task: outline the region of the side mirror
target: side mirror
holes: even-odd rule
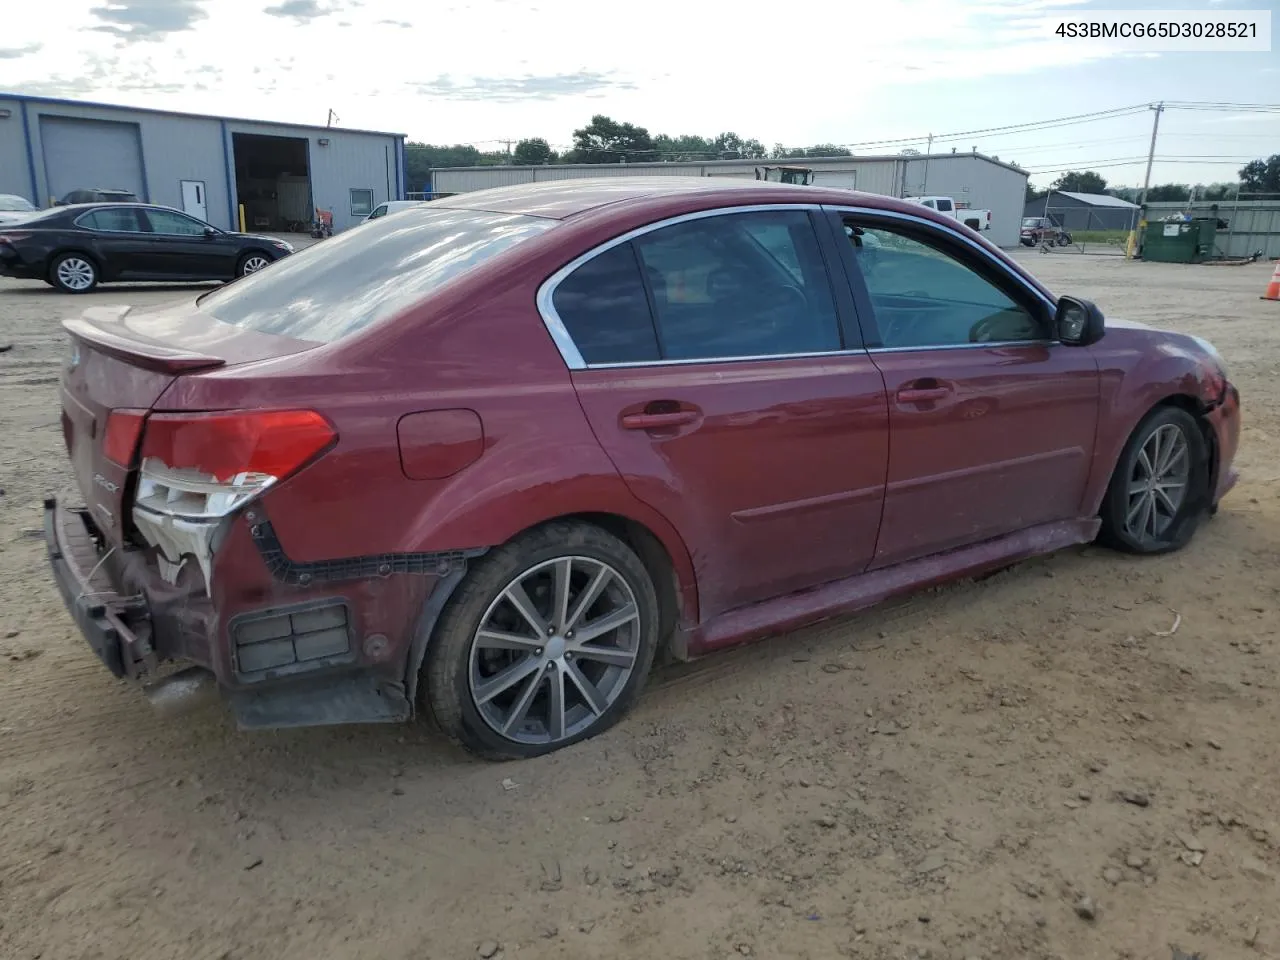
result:
[[[1105,324],[1104,317],[1100,309],[1090,301],[1062,295],[1058,300],[1054,323],[1054,329],[1057,339],[1065,345],[1074,346],[1087,346],[1099,341],[1105,333]]]
[[[206,226],[203,232],[204,238],[213,238],[218,236],[218,231],[213,226]]]

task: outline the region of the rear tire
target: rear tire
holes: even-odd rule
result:
[[[86,255],[78,253],[59,254],[51,263],[47,282],[62,292],[73,294],[80,294],[89,292],[97,286],[100,278],[97,264]]]
[[[449,738],[486,759],[522,759],[548,753],[606,731],[629,710],[643,687],[658,647],[659,607],[651,576],[633,550],[619,539],[591,524],[566,520],[536,528],[478,560],[444,610],[429,647],[420,688],[438,725]]]
[[[1137,554],[1159,554],[1180,549],[1190,541],[1209,506],[1210,468],[1207,443],[1196,418],[1179,407],[1161,406],[1149,413],[1132,433],[1121,454],[1102,504],[1099,541],[1116,549]]]

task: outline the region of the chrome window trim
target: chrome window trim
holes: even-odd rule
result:
[[[109,211],[122,209],[121,205],[116,207],[100,207],[90,211],[86,211],[80,215],[73,221],[74,225],[90,231],[102,233],[137,234],[152,236],[155,234],[144,230],[122,230],[102,228],[81,223],[83,219],[99,212]],[[123,209],[135,209],[130,206]]]
[[[980,254],[991,264],[1012,277],[1036,299],[1045,305],[1051,313],[1056,310],[1056,303],[1047,297],[1018,272],[1010,270],[1009,266],[982,245],[947,224],[941,224],[929,219],[895,211],[873,208],[832,204],[822,204],[822,209],[826,212],[893,219],[933,229],[963,243]]]
[[[205,236],[204,231],[210,225],[180,210],[158,207],[146,210],[148,222],[152,225],[151,234],[155,236],[192,238]],[[200,232],[196,234],[180,233],[167,233],[155,230],[155,222],[151,218],[152,213],[170,214],[200,226]]]
[[[827,356],[864,353],[862,349],[783,355],[775,354],[747,357],[700,358],[696,360],[667,360],[593,364],[586,363],[554,306],[553,300],[556,289],[563,280],[585,263],[617,246],[665,227],[712,217],[740,213],[790,211],[823,212],[820,203],[779,203],[720,207],[681,214],[635,228],[590,249],[559,269],[541,284],[536,295],[536,306],[549,333],[570,370],[686,365],[700,363],[744,362],[814,356]]]
[[[617,246],[667,226],[723,215],[781,210],[800,210],[810,212],[862,215],[895,219],[933,229],[965,244],[985,257],[992,265],[1010,275],[1052,313],[1057,305],[983,246],[949,226],[919,216],[875,208],[817,203],[807,204],[790,203],[786,204],[757,204],[714,208],[679,215],[638,227],[590,249],[556,271],[540,285],[536,297],[536,305],[544,324],[569,370],[615,369],[751,362],[943,350],[1004,348],[1016,346],[1052,346],[1059,341],[1048,339],[1001,341],[905,347],[886,347],[843,349],[832,351],[687,359],[670,359],[592,364],[586,363],[554,306],[553,298],[558,285],[583,264]]]
[[[867,348],[866,352],[870,354],[890,354],[923,352],[943,350],[963,350],[1020,347],[1049,347],[1057,345],[1059,341],[1042,338],[1031,340],[1014,340],[916,346],[900,347],[883,347]]]

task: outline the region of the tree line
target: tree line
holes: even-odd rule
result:
[[[1169,183],[1153,185],[1147,191],[1148,202],[1175,201],[1187,201],[1191,199],[1193,189],[1195,201],[1214,202],[1235,199],[1238,191],[1248,199],[1248,194],[1275,194],[1280,199],[1280,153],[1266,158],[1252,161],[1239,170],[1239,181],[1235,183],[1220,182],[1208,184]],[[1094,171],[1069,171],[1062,174],[1045,190],[1037,189],[1028,182],[1026,196],[1027,201],[1042,198],[1052,191],[1111,195],[1134,203],[1138,202],[1142,192],[1140,187],[1110,187],[1104,177]]]
[[[527,138],[510,144],[506,150],[483,151],[470,144],[440,145],[412,142],[406,144],[407,178],[410,190],[428,190],[433,169],[465,166],[536,165],[563,163],[624,163],[734,159],[784,160],[818,157],[853,156],[849,149],[833,144],[817,144],[805,147],[788,147],[778,143],[767,148],[762,141],[727,131],[714,136],[653,134],[646,128],[597,114],[584,127],[574,130],[572,148],[558,153],[545,138]],[[1171,183],[1152,186],[1147,193],[1150,201],[1188,201],[1194,186],[1196,199],[1210,202],[1235,198],[1237,188],[1246,193],[1280,193],[1280,153],[1253,161],[1239,170],[1240,183],[1186,184]],[[1132,187],[1109,187],[1106,179],[1094,171],[1067,171],[1051,184],[1049,190],[1113,195],[1136,203],[1141,189]],[[1044,197],[1050,191],[1036,189],[1028,182],[1026,200]],[[902,155],[919,155],[919,151],[907,148]]]
[[[805,147],[787,147],[779,143],[767,148],[760,140],[742,137],[731,131],[712,136],[653,134],[644,127],[617,121],[605,115],[595,115],[587,125],[574,131],[572,148],[558,153],[544,138],[527,138],[514,143],[509,150],[482,151],[471,145],[436,145],[414,142],[406,143],[406,163],[410,189],[426,189],[432,169],[464,166],[533,165],[564,163],[623,163],[733,159],[767,159],[780,160],[809,157],[853,156],[847,148],[832,144],[817,144]]]

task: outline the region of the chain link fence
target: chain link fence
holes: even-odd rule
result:
[[[1280,258],[1280,193],[1241,192],[1235,197],[1213,201],[1157,201],[1148,203],[1144,217],[1138,207],[1048,204],[1042,217],[1024,217],[1020,240],[1022,244],[1045,252],[1124,256],[1130,230],[1140,230],[1143,219],[1149,224],[1188,219],[1214,219],[1218,220],[1213,253],[1215,259]]]

